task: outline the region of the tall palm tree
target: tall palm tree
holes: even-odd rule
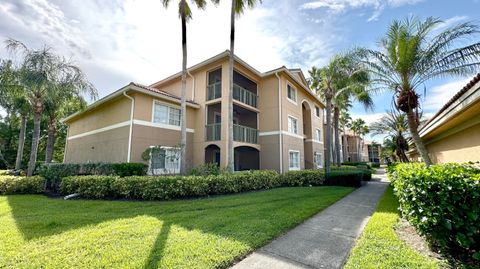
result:
[[[419,96],[419,88],[432,78],[457,77],[475,74],[480,69],[480,40],[472,38],[480,32],[478,26],[468,22],[459,24],[442,29],[444,22],[438,19],[430,17],[423,21],[413,18],[408,18],[402,21],[395,20],[391,24],[385,36],[379,43],[380,49],[376,51],[366,49],[360,50],[364,57],[364,62],[372,75],[374,84],[381,89],[393,90],[396,101],[396,107],[407,114],[409,130],[416,147],[426,165],[432,164],[426,148],[419,135],[418,130],[419,122],[418,111],[420,107]],[[471,40],[475,40],[472,44]]]
[[[245,11],[246,7],[251,8],[255,6],[256,2],[262,2],[262,0],[232,0],[231,6],[230,21],[230,45],[229,68],[229,84],[228,107],[228,139],[227,143],[228,153],[228,168],[230,172],[234,172],[234,159],[233,136],[233,85],[234,63],[234,54],[235,32],[235,17],[241,15]],[[217,4],[220,0],[214,0]]]
[[[350,115],[347,110],[342,110],[340,113],[339,119],[339,123],[340,127],[343,131],[344,135],[346,132],[346,128],[350,126],[350,123],[352,119]],[[344,140],[342,142],[344,146],[343,149],[343,154],[344,160],[347,159],[348,159],[348,151],[346,150],[346,146],[345,146],[347,142],[348,141]]]
[[[363,140],[363,136],[367,134],[369,131],[368,127],[363,119],[359,118],[352,121],[350,128],[353,132],[355,136],[358,136],[359,140],[357,144],[357,161],[362,161],[361,158],[361,151]]]
[[[40,136],[40,126],[41,120],[45,107],[45,100],[51,96],[56,96],[56,91],[63,90],[58,88],[56,82],[65,77],[70,78],[74,77],[78,82],[70,90],[77,93],[78,95],[86,93],[96,99],[97,92],[91,83],[86,80],[85,76],[78,67],[66,63],[64,59],[52,53],[50,48],[46,47],[39,50],[32,50],[20,41],[10,39],[6,41],[7,49],[13,52],[22,53],[22,57],[18,75],[19,77],[18,82],[25,90],[25,95],[33,115],[33,127],[31,151],[30,158],[28,164],[27,175],[30,176],[33,174],[36,164],[39,140]]]
[[[368,75],[362,67],[356,60],[356,55],[351,53],[335,55],[325,67],[319,68],[313,67],[309,70],[310,80],[310,86],[326,103],[326,162],[325,169],[328,174],[330,170],[332,152],[332,130],[335,130],[335,137],[337,142],[335,144],[335,154],[336,158],[335,163],[340,163],[339,125],[339,115],[341,109],[349,104],[349,100],[353,97],[362,102],[367,106],[371,106],[372,102],[369,94],[367,90],[367,86],[369,81]],[[332,129],[332,108],[334,111],[334,120],[335,128]]]
[[[394,110],[389,111],[377,121],[370,125],[370,129],[373,136],[378,135],[386,135],[391,141],[395,143],[395,153],[402,162],[408,162],[408,158],[406,152],[408,149],[408,144],[405,135],[408,131],[408,125],[407,118],[405,113],[398,112]]]
[[[182,64],[181,87],[181,130],[180,153],[180,174],[186,174],[186,155],[187,137],[187,133],[186,129],[187,127],[186,104],[186,94],[187,64],[187,31],[186,29],[187,23],[192,17],[192,12],[187,0],[179,0],[179,9],[178,11],[181,22],[182,40]],[[199,9],[204,9],[206,5],[206,0],[192,0],[191,2],[195,4]],[[167,8],[172,0],[161,0],[164,7]]]

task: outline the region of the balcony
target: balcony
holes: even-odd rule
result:
[[[239,142],[243,142],[247,143],[256,144],[258,143],[258,130],[253,128],[236,124],[234,124],[233,127],[233,140]]]
[[[206,127],[205,132],[206,130],[206,140],[209,141],[216,141],[221,140],[221,124],[219,123],[215,123],[213,124],[207,124]]]
[[[257,100],[258,96],[254,93],[234,83],[233,88],[233,99],[237,100],[243,103],[256,108],[257,106]]]
[[[212,84],[207,85],[207,101],[216,99],[221,97],[222,96],[221,93],[222,87],[221,82],[217,82]]]

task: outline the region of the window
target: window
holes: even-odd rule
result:
[[[321,130],[317,128],[315,131],[315,140],[320,141],[322,141],[321,136]]]
[[[315,163],[317,168],[322,168],[323,166],[322,154],[317,152],[316,151],[314,158],[315,156]]]
[[[289,170],[300,170],[300,155],[299,151],[289,151]]]
[[[152,150],[151,159],[151,170],[153,175],[160,174],[178,174],[180,171],[180,153],[178,149],[165,147],[166,148],[161,148]]]
[[[316,106],[315,107],[315,113],[316,117],[320,118],[320,108]]]
[[[291,85],[287,84],[287,95],[288,99],[296,103],[296,91]]]
[[[297,119],[290,116],[288,116],[288,132],[296,134],[298,133]]]
[[[154,115],[153,122],[156,123],[160,123],[178,126],[180,126],[181,113],[179,109],[162,104],[158,103],[155,103],[154,108]]]

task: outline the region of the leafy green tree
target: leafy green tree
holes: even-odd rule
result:
[[[449,27],[444,25],[443,21],[430,17],[422,21],[413,17],[402,21],[394,20],[390,25],[386,34],[379,44],[379,50],[363,49],[359,52],[363,54],[365,66],[369,69],[374,87],[393,91],[396,99],[396,107],[407,115],[409,131],[416,148],[427,166],[432,163],[425,146],[418,133],[419,120],[418,111],[420,107],[419,96],[419,89],[428,81],[434,78],[457,77],[472,75],[480,70],[480,40],[476,37],[480,31],[478,26],[470,22],[462,23]]]
[[[186,174],[186,157],[187,135],[186,127],[187,123],[186,108],[186,98],[187,60],[187,31],[186,27],[189,20],[192,19],[192,12],[187,0],[178,0],[178,11],[181,22],[182,42],[182,64],[181,87],[181,136],[180,163],[180,174]],[[199,9],[204,9],[207,3],[206,0],[194,0],[190,2],[195,4]],[[171,0],[162,0],[163,6],[167,9],[171,1]]]

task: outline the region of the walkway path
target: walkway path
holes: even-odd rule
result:
[[[237,264],[232,269],[241,269],[272,268],[278,269],[289,268],[341,268],[345,262],[356,239],[361,233],[367,223],[387,185],[384,169],[380,168],[374,176],[374,181],[369,182],[326,209],[306,221],[302,224],[253,253]]]

